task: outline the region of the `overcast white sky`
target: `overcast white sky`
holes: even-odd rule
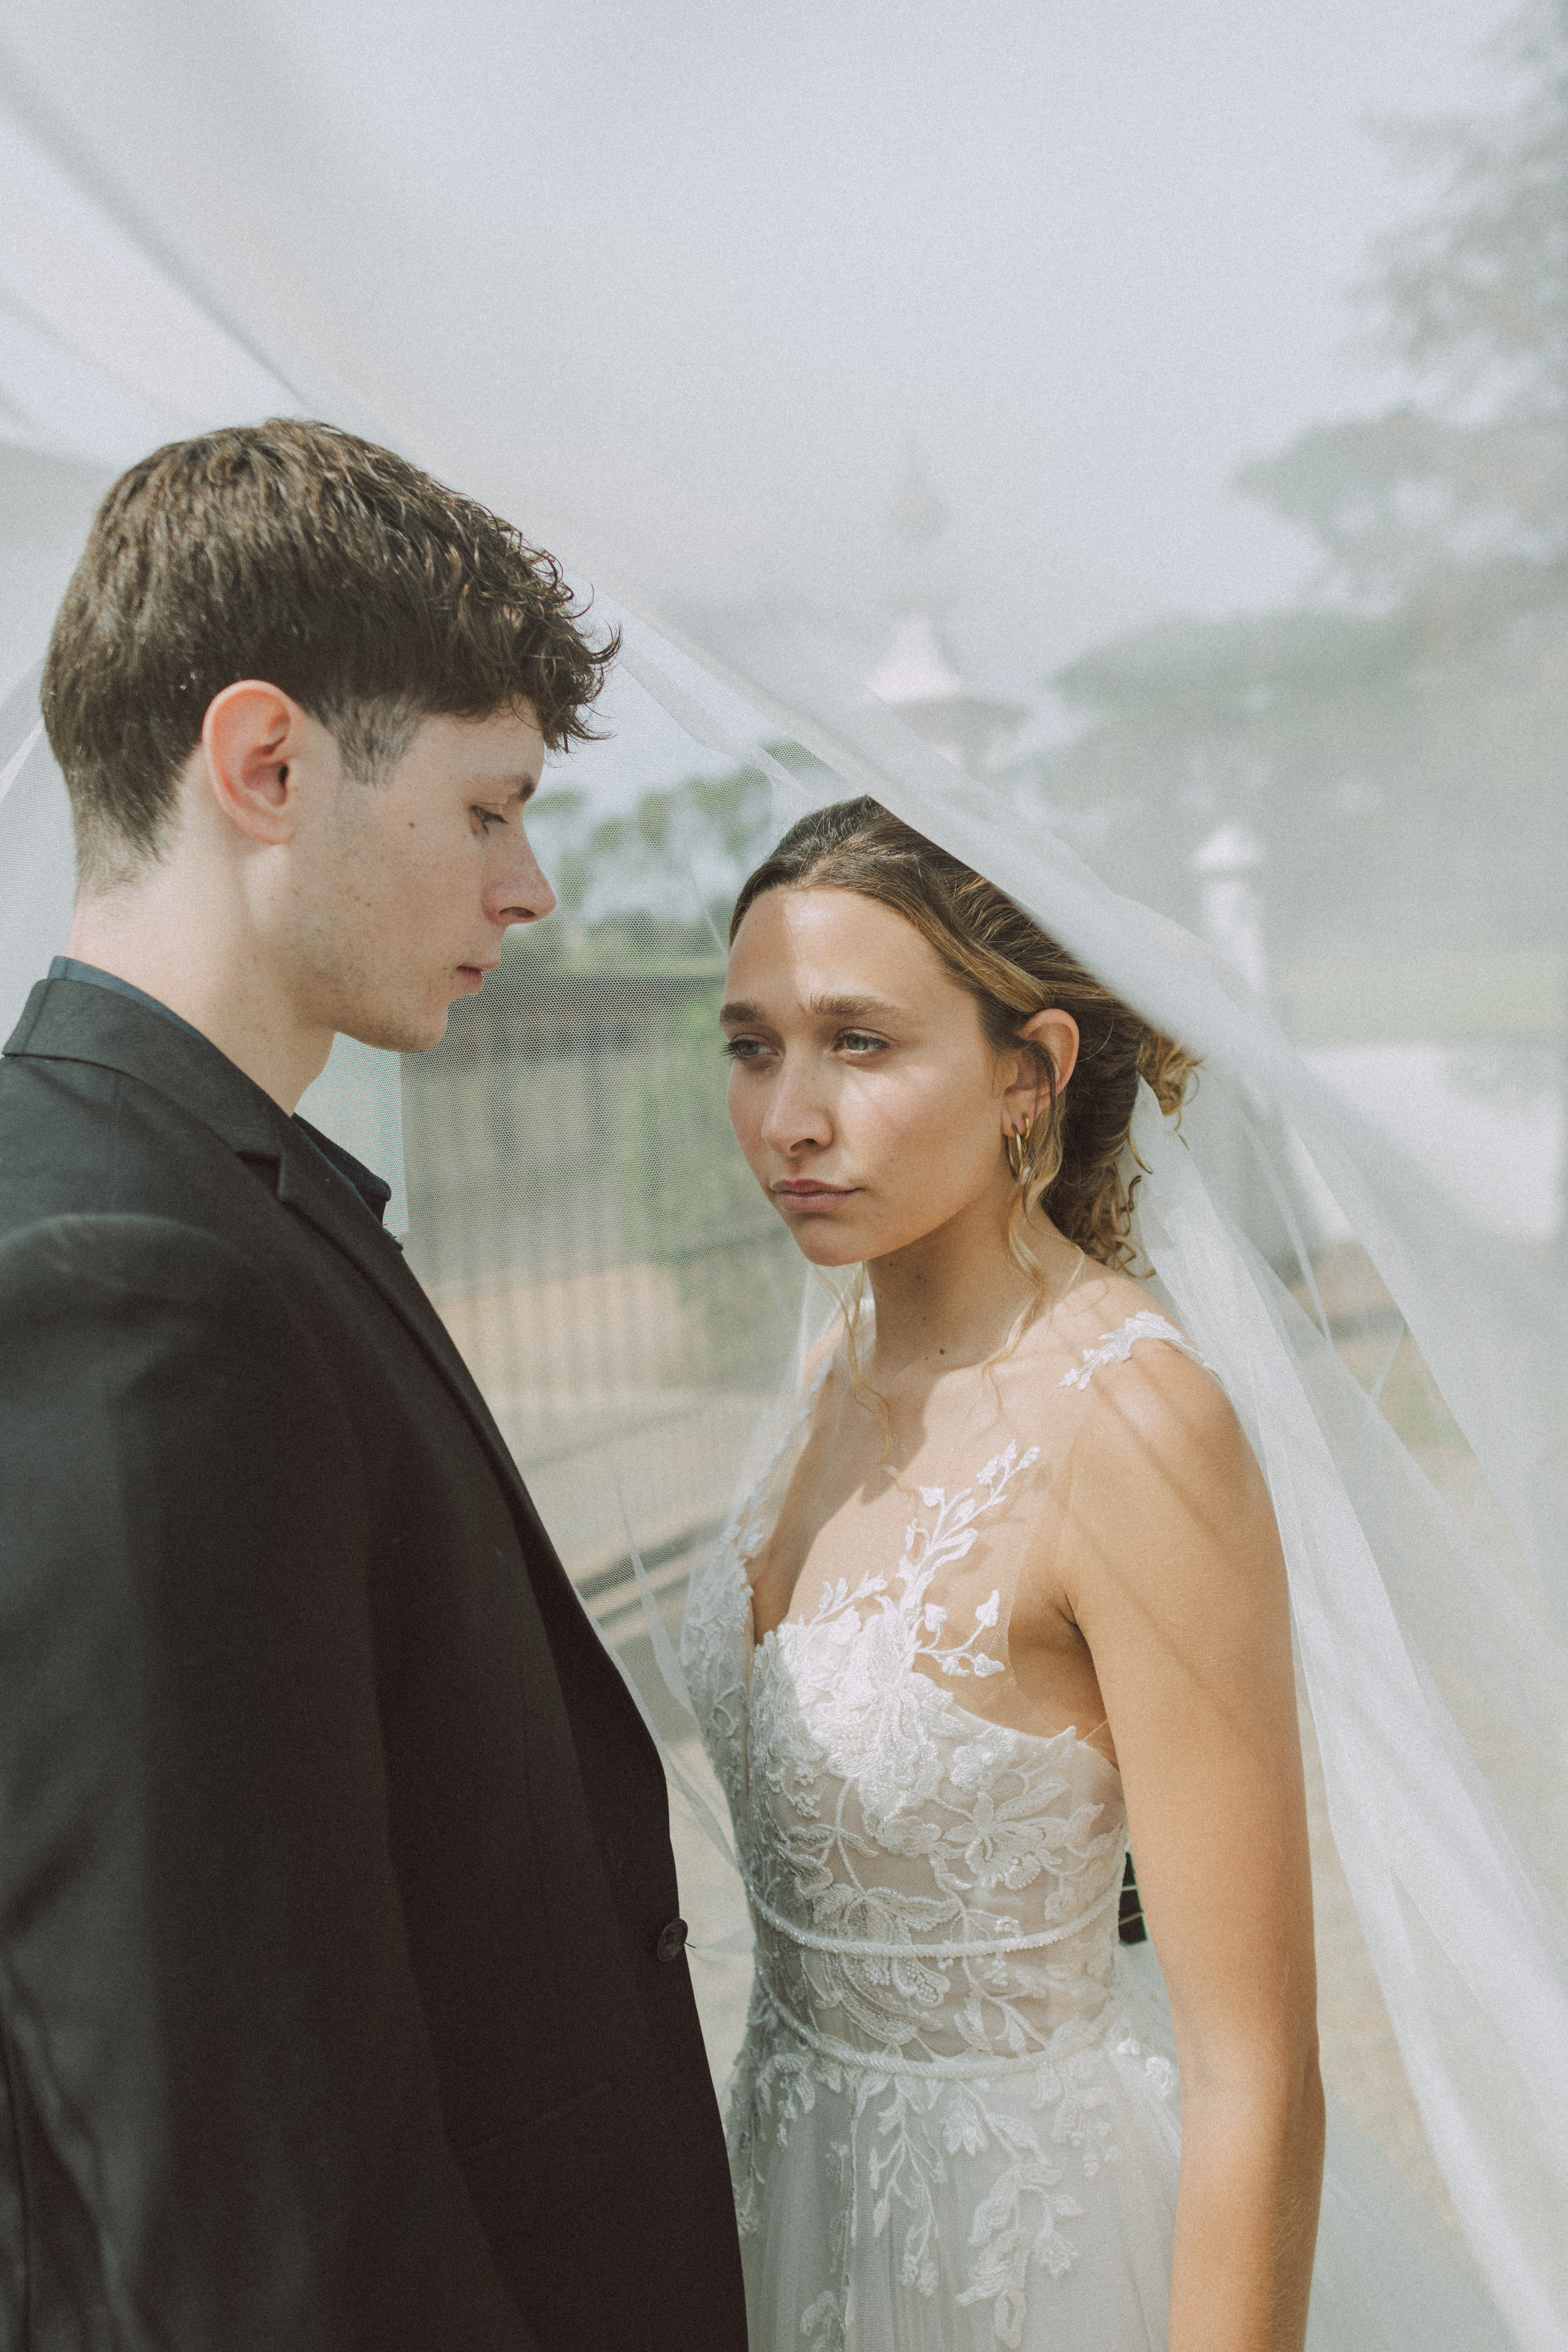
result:
[[[937,10],[914,0],[819,0],[750,11],[687,1],[671,40],[668,12],[611,6],[535,54],[539,180],[563,252],[599,238],[614,298],[574,361],[596,415],[616,419],[610,470],[636,530],[639,484],[705,450],[685,561],[697,585],[774,592],[874,610],[888,583],[883,512],[912,439],[952,513],[953,641],[974,672],[1016,692],[1088,644],[1167,611],[1218,613],[1289,597],[1311,568],[1305,542],[1228,487],[1235,469],[1321,418],[1399,396],[1348,300],[1377,236],[1421,201],[1373,132],[1378,120],[1468,109],[1497,85],[1482,48],[1510,12],[1496,0],[1314,0],[1307,8],[1226,0],[1042,0]]]
[[[243,15],[183,0],[106,12],[99,0],[17,0],[8,33],[29,77],[58,93],[109,167],[277,356],[293,343],[297,383],[358,386],[362,417],[585,562],[603,551],[666,590],[722,598],[764,592],[873,619],[889,585],[884,512],[912,440],[953,516],[952,638],[980,678],[1015,694],[1089,643],[1163,613],[1260,605],[1293,593],[1310,563],[1304,543],[1227,488],[1234,469],[1320,418],[1395,397],[1400,387],[1358,349],[1347,290],[1366,269],[1372,238],[1419,202],[1369,131],[1376,118],[1472,106],[1490,84],[1477,51],[1510,11],[1495,0],[484,0],[437,12],[424,0],[257,0]]]
[[[553,299],[574,327],[539,374],[541,422],[566,433],[574,404],[608,443],[603,465],[636,543],[643,484],[668,547],[659,476],[672,467],[694,478],[689,565],[707,583],[875,599],[883,582],[882,513],[912,436],[953,515],[960,643],[1000,679],[1032,676],[1104,633],[1165,609],[1224,610],[1286,594],[1304,570],[1301,542],[1226,488],[1235,468],[1320,417],[1388,396],[1390,382],[1359,352],[1346,289],[1366,270],[1371,238],[1416,200],[1369,131],[1376,118],[1464,108],[1489,86],[1476,53],[1508,12],[1494,0],[792,0],[788,6],[686,0],[677,8],[611,5],[522,9],[530,37],[510,74],[485,49],[431,48],[412,21],[395,61],[401,104],[435,74],[478,92],[477,141],[523,139],[529,284],[546,345]],[[455,190],[454,229],[501,251]]]

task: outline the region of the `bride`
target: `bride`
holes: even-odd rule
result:
[[[867,799],[804,818],[744,886],[734,912],[725,1009],[732,1122],[751,1168],[813,1266],[860,1269],[777,1454],[689,1601],[682,1664],[731,1809],[757,1937],[754,1993],[731,2104],[731,2147],[756,2352],[954,2352],[1000,2344],[1064,2352],[1289,2352],[1305,2341],[1324,2145],[1307,1830],[1285,1570],[1267,1486],[1220,1384],[1131,1274],[1129,1132],[1141,1080],[1173,1112],[1195,1066],[1074,962],[996,887]],[[1170,2011],[1118,1955],[1118,1906],[1130,1836]]]

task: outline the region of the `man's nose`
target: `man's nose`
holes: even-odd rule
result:
[[[554,893],[524,835],[514,838],[504,869],[487,881],[484,895],[486,914],[492,922],[502,927],[539,920],[552,911],[557,902]]]

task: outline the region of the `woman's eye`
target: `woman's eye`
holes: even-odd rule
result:
[[[479,808],[474,812],[479,818],[482,826],[488,830],[492,825],[504,825],[506,821],[504,814],[499,811]]]

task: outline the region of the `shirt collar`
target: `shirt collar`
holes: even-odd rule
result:
[[[152,995],[118,976],[85,962],[64,956],[55,956],[47,973],[50,980],[63,979],[85,982],[106,990],[141,1004],[192,1036],[200,1036],[204,1034]]]

